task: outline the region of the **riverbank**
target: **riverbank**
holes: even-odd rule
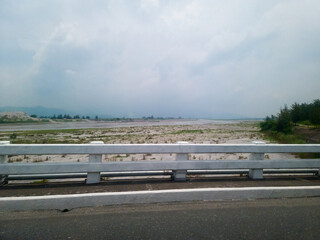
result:
[[[250,121],[242,121],[217,122],[208,120],[182,121],[191,125],[180,125],[181,121],[170,121],[171,125],[148,126],[139,122],[140,126],[134,126],[126,127],[123,125],[120,127],[76,129],[35,130],[33,131],[10,131],[0,132],[0,141],[10,141],[17,144],[51,144],[56,143],[67,144],[76,144],[89,143],[92,141],[102,141],[107,144],[158,144],[162,143],[167,144],[183,141],[191,143],[210,144],[248,144],[254,141],[266,141],[265,137],[260,131],[258,122]],[[24,156],[9,156],[9,162],[83,162],[88,162],[88,155],[45,155],[39,156],[28,155]],[[104,155],[103,161],[126,161],[149,160],[175,160],[175,154],[118,154],[116,155]],[[189,159],[196,160],[222,160],[249,159],[249,153],[234,153],[232,154],[189,154]],[[266,154],[266,159],[279,159],[292,158],[292,154]],[[166,119],[165,123],[169,123]],[[155,124],[153,122],[148,124]]]

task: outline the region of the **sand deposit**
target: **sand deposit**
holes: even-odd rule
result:
[[[162,143],[175,143],[179,141],[186,141],[190,143],[215,144],[231,144],[252,143],[252,141],[264,141],[268,143],[259,131],[257,122],[244,121],[242,122],[231,122],[225,124],[207,123],[191,125],[176,125],[154,126],[138,126],[107,128],[61,130],[0,132],[0,141],[10,140],[13,143],[89,143],[92,141],[102,141],[109,144],[136,144],[151,143],[155,144]],[[45,155],[39,156],[28,155],[24,156],[9,156],[9,162],[88,162],[88,155]],[[119,154],[117,155],[103,155],[103,161],[126,161],[149,160],[175,160],[175,154]],[[232,154],[189,154],[189,159],[196,160],[249,159],[249,154],[237,153]],[[290,154],[266,154],[265,157],[271,159],[278,159],[293,158],[294,156]]]

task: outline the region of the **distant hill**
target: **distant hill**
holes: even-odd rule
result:
[[[0,113],[0,123],[6,123],[23,122],[36,122],[41,121],[37,118],[35,118],[31,117],[27,114],[23,112],[2,112],[4,113]]]
[[[29,114],[27,115],[32,115],[34,114],[38,116],[36,117],[47,116],[51,116],[56,115],[56,116],[60,114],[65,115],[65,114],[73,116],[77,115],[84,116],[89,116],[93,118],[97,115],[101,118],[113,118],[113,116],[105,114],[93,113],[78,113],[76,112],[63,109],[53,108],[49,108],[41,106],[27,107],[18,107],[7,106],[3,107],[0,107],[0,112],[23,112]]]
[[[211,116],[205,117],[203,117],[207,119],[218,120],[260,120],[260,118],[255,118],[244,116],[239,114],[229,113],[219,112],[217,113],[211,115]]]
[[[75,113],[62,109],[51,108],[47,108],[42,106],[28,107],[17,107],[8,106],[4,107],[0,107],[0,112],[24,112],[30,115],[34,114],[38,116],[38,117],[43,116],[49,116],[61,114],[65,114],[76,115]]]
[[[83,116],[89,116],[94,119],[96,115],[100,118],[115,118],[115,116],[110,115],[106,114],[96,113],[95,112],[83,113],[76,112],[63,109],[53,108],[49,108],[41,106],[25,107],[20,107],[6,106],[4,107],[0,107],[0,112],[24,112],[28,114],[28,115],[32,115],[34,114],[38,116],[36,117],[47,116],[51,116],[56,115],[56,116],[60,114],[64,115],[66,114],[72,116],[78,115]],[[228,120],[226,119],[235,120],[249,120],[247,119],[256,120],[260,120],[260,118],[252,118],[237,114],[229,113],[223,113],[219,112],[209,116],[205,116],[201,114],[192,117],[194,118],[211,119],[216,120],[220,119],[221,120]],[[184,118],[190,118],[188,116],[184,116]]]
[[[237,114],[227,113],[216,113],[218,114],[214,114],[214,119],[246,119],[247,117]]]

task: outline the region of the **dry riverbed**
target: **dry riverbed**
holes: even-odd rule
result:
[[[125,127],[103,128],[77,129],[41,130],[25,131],[10,131],[0,132],[0,141],[11,141],[11,143],[38,143],[42,144],[61,143],[77,144],[82,143],[89,143],[92,141],[102,141],[109,144],[136,144],[151,143],[155,144],[166,143],[175,143],[179,141],[186,141],[190,143],[217,144],[231,143],[239,144],[243,143],[247,144],[253,141],[266,141],[263,136],[259,131],[258,122],[248,121],[232,122],[223,124],[211,123],[207,123],[191,125],[173,125],[151,126],[137,126]],[[88,155],[42,155],[40,156],[27,155],[23,156],[9,156],[9,162],[84,162],[88,162]],[[126,161],[149,160],[175,160],[175,154],[120,154],[118,155],[104,155],[103,161]],[[237,159],[248,159],[250,154],[236,153],[234,154],[189,154],[189,159],[196,160]],[[265,157],[272,159],[292,158],[294,156],[287,154],[266,154]]]

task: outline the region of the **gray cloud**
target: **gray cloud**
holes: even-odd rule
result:
[[[88,2],[70,1],[29,1],[25,3],[10,1],[3,1],[0,9],[0,42],[0,106],[11,105],[31,106],[38,105],[68,109],[81,112],[93,111],[118,116],[140,116],[145,115],[199,117],[214,117],[223,112],[255,117],[260,117],[277,112],[282,105],[286,103],[309,101],[319,97],[320,78],[320,4],[317,0],[297,1],[255,1],[251,0],[239,1],[235,0],[223,1],[164,1],[151,0],[147,1],[92,1]]]

